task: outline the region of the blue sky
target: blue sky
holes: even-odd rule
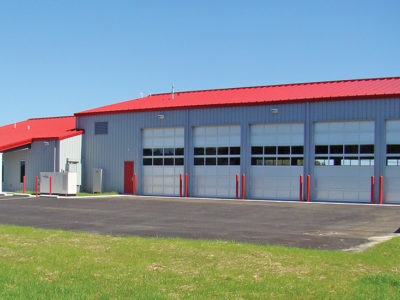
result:
[[[70,1],[16,1],[0,1],[0,126],[29,118],[68,115],[91,108],[140,97],[141,92],[145,95],[170,91],[173,83],[176,91],[207,89],[303,82],[393,76],[400,76],[400,0],[310,1],[224,1],[220,0],[162,1]]]

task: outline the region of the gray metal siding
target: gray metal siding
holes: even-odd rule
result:
[[[31,143],[31,149],[27,152],[26,173],[26,190],[35,190],[35,177],[39,176],[40,179],[40,172],[52,172],[54,165],[54,147],[56,147],[56,161],[57,163],[58,149],[58,141],[46,141],[50,144],[46,145],[43,141],[39,141]],[[58,167],[56,164],[56,171]]]
[[[27,148],[26,150],[22,150],[11,152],[3,153],[4,173],[3,191],[13,191],[22,190],[22,183],[20,183],[20,161],[26,161],[25,167],[27,171],[27,159],[29,150]]]
[[[313,123],[319,121],[370,120],[375,120],[376,124],[376,176],[382,175],[384,163],[384,120],[392,118],[400,118],[400,100],[396,99],[378,99],[343,101],[330,101],[322,102],[234,107],[169,111],[145,112],[88,116],[77,117],[78,128],[84,129],[82,160],[84,173],[83,178],[83,183],[85,190],[91,190],[91,176],[92,168],[104,168],[104,189],[123,192],[123,162],[132,159],[135,163],[135,171],[138,175],[139,181],[141,177],[142,157],[141,149],[142,137],[142,128],[151,128],[181,126],[185,126],[185,170],[190,176],[193,172],[193,150],[192,131],[194,126],[215,125],[241,125],[242,137],[241,171],[246,174],[250,165],[249,125],[260,123],[274,123],[301,122],[305,124],[305,154],[304,175],[312,174],[314,159]],[[94,135],[95,122],[109,121],[108,135]],[[277,114],[271,114],[271,108],[279,109]],[[156,117],[162,113],[165,117],[162,121]],[[138,182],[138,193],[141,193],[141,183]],[[193,190],[189,180],[189,194]]]

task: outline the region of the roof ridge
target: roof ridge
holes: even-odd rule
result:
[[[355,79],[333,80],[324,81],[306,82],[291,83],[271,85],[249,86],[238,87],[226,88],[207,89],[203,90],[194,90],[186,91],[174,92],[174,94],[188,93],[203,92],[222,91],[227,90],[246,89],[259,88],[280,87],[285,86],[290,86],[305,85],[318,84],[337,83],[344,82],[367,81],[381,80],[400,79],[400,76],[394,76],[390,77],[385,77],[367,78]],[[151,94],[146,97],[155,96],[168,95],[172,93],[170,92],[166,93]],[[141,98],[126,100],[129,101],[136,100]]]

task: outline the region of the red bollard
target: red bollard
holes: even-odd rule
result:
[[[179,194],[181,198],[182,196],[182,183],[183,177],[181,172],[180,177],[180,181]]]
[[[242,199],[245,199],[245,191],[246,181],[245,174],[242,174]]]
[[[307,202],[310,202],[310,175],[307,175]]]
[[[371,198],[370,203],[373,204],[374,202],[374,188],[375,180],[375,176],[371,176]]]
[[[188,197],[188,175],[189,174],[185,173],[185,197]]]
[[[23,176],[23,192],[25,195],[25,188],[26,184],[25,181],[26,183],[25,179],[26,181],[25,176]]]
[[[239,197],[239,176],[240,175],[236,174],[236,199],[240,198]]]
[[[379,179],[379,204],[383,204],[383,176],[380,176]]]
[[[300,175],[300,180],[299,195],[299,201],[303,201],[303,175]]]
[[[38,177],[37,175],[35,180],[36,184],[36,197],[38,197]]]
[[[137,175],[138,174],[134,173],[134,192],[133,190],[135,196],[137,193]]]
[[[49,180],[49,187],[50,185],[49,190],[49,195],[52,195],[52,178],[50,175]]]

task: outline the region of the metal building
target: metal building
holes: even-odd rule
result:
[[[133,193],[134,173],[137,177],[136,193],[144,195],[180,195],[180,174],[188,174],[188,195],[198,197],[213,197],[234,198],[236,194],[236,175],[239,175],[241,188],[248,199],[271,199],[296,200],[300,198],[318,201],[367,202],[400,203],[400,77],[352,80],[184,92],[158,94],[77,113],[77,127],[85,131],[82,144],[83,184],[85,190],[92,190],[92,169],[103,169],[103,189],[129,193]],[[304,182],[300,186],[301,175]]]
[[[2,170],[0,191],[18,191],[23,189],[23,177],[25,176],[25,184],[26,190],[34,190],[36,183],[36,176],[40,176],[40,172],[58,172],[69,171],[78,173],[79,181],[81,172],[81,160],[82,138],[83,131],[74,129],[76,122],[75,117],[59,117],[57,118],[50,118],[32,119],[0,127],[0,167]]]

